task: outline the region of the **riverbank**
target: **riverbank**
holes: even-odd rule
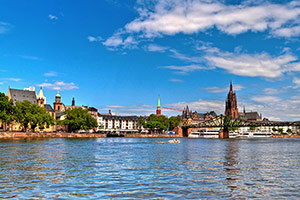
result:
[[[276,138],[300,138],[300,135],[274,135],[271,137]]]
[[[106,134],[83,133],[40,133],[20,132],[0,132],[0,139],[4,139],[21,138],[103,138],[107,137]],[[124,137],[129,138],[178,138],[183,136],[175,135],[157,135],[135,134],[125,134]]]

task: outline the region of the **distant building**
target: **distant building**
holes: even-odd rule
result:
[[[139,117],[137,116],[122,116],[112,115],[111,111],[108,112],[110,113],[98,113],[98,131],[106,132],[110,132],[117,131],[123,133],[129,133],[138,132],[138,123]]]
[[[14,104],[18,101],[22,102],[26,100],[30,101],[31,103],[35,104],[39,103],[37,101],[37,96],[35,91],[27,90],[13,89],[9,88],[7,94],[8,98],[13,100]]]
[[[233,91],[232,82],[230,82],[230,90],[227,96],[226,104],[225,107],[225,116],[228,116],[234,119],[237,119],[239,116],[238,110],[236,97],[236,93],[234,92]]]
[[[245,107],[244,108],[243,112],[241,112],[239,113],[239,117],[249,121],[261,121],[263,120],[262,115],[262,114],[257,113],[259,112],[246,112]],[[265,120],[267,120],[266,118]]]
[[[182,114],[182,120],[184,125],[189,125],[199,123],[199,122],[209,120],[218,116],[217,115],[214,110],[206,113],[197,113],[197,111],[191,112],[193,111],[190,111],[188,106],[186,106],[183,111]]]

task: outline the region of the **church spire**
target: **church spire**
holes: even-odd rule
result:
[[[157,107],[161,107],[160,100],[160,96],[158,96],[158,98]]]
[[[232,83],[232,79],[230,82],[230,91],[233,91]]]
[[[156,111],[156,115],[159,116],[161,115],[161,109],[160,96],[158,96],[157,107]]]

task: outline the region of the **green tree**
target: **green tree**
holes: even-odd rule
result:
[[[33,104],[27,100],[26,100],[22,102],[17,101],[16,103],[16,107],[15,118],[16,122],[20,123],[21,127],[22,127],[23,131],[27,131],[29,127],[34,131],[36,127],[38,127],[42,130],[46,127],[44,126],[54,125],[54,120],[48,113],[44,108],[37,106],[39,105]]]
[[[181,117],[179,116],[171,116],[169,119],[169,130],[172,130],[179,125],[181,121]]]
[[[46,110],[47,109],[42,108],[35,104],[32,104],[31,107],[31,113],[33,114],[32,119],[31,123],[30,121],[31,129],[34,131],[37,126],[40,130],[43,130],[45,128],[45,124],[48,127],[55,124],[54,121],[53,117],[50,116]]]
[[[28,127],[29,127],[29,123],[33,121],[33,113],[31,113],[31,102],[27,100],[26,100],[22,102],[17,101],[16,104],[16,112],[15,116],[16,122],[20,123],[21,126],[23,131],[27,131]]]
[[[289,130],[288,128],[287,133],[292,134],[292,130],[290,128]]]
[[[67,109],[64,113],[66,114],[66,118],[59,123],[67,126],[69,131],[71,132],[75,132],[79,130],[88,130],[94,128],[98,126],[97,121],[89,114],[87,109],[77,108],[73,108],[75,109]]]
[[[4,130],[6,130],[6,126],[10,124],[14,119],[15,109],[15,107],[12,100],[9,100],[7,96],[3,93],[0,92],[0,121],[2,122]]]
[[[281,128],[279,128],[278,131],[280,134],[283,134],[283,129]]]
[[[138,124],[137,122],[138,127],[145,127],[145,122],[143,118],[144,117],[139,117]]]
[[[169,118],[166,116],[162,115],[158,116],[154,114],[151,114],[147,119],[147,123],[144,123],[144,127],[148,128],[153,131],[153,130],[156,131],[162,132],[161,131],[169,129],[170,130],[174,129],[177,125],[178,126],[181,121],[181,117],[179,116],[173,116]],[[142,123],[142,119],[141,122],[139,123]]]

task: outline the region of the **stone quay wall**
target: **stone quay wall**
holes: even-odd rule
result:
[[[23,138],[105,138],[106,134],[85,133],[40,133],[22,132],[0,132],[0,139],[4,139]],[[181,137],[183,136],[175,135],[157,135],[135,134],[125,134],[124,138],[125,137],[132,138],[176,138]]]

